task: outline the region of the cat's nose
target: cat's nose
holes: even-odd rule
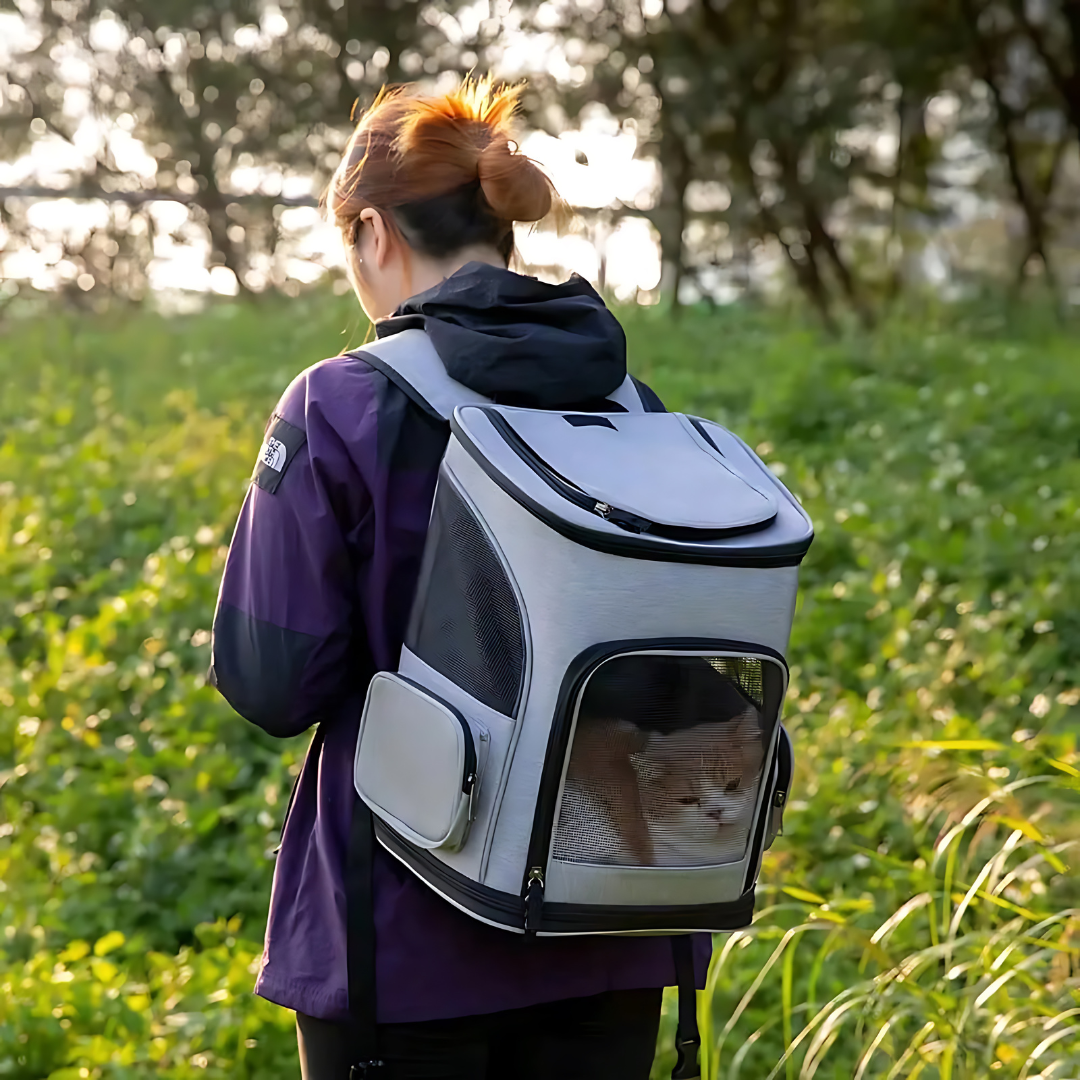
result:
[[[707,812],[707,816],[718,823],[721,823],[723,818],[723,809],[714,809]]]

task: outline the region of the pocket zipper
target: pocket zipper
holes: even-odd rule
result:
[[[477,778],[479,761],[471,727],[462,713],[452,705],[426,687],[399,673],[394,673],[394,677],[418,690],[450,712],[458,723],[462,731],[465,751],[462,784],[461,791],[470,798],[470,809]]]
[[[466,778],[469,802],[468,819],[471,822],[475,820],[475,801],[481,773],[482,773],[487,752],[478,756],[476,771]],[[478,737],[481,744],[486,747],[490,740],[490,735],[488,731],[478,725]]]

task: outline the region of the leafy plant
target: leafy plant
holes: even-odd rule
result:
[[[651,309],[624,311],[633,366],[672,406],[718,419],[746,437],[808,507],[819,533],[803,570],[785,721],[795,736],[797,775],[784,833],[765,861],[757,919],[746,932],[719,938],[701,1010],[709,1078],[877,1080],[1080,1076],[1076,936],[1080,891],[1069,866],[1078,831],[1076,709],[1080,702],[1080,425],[1079,342],[1037,322],[1009,325],[999,311],[916,312],[869,335],[829,341],[774,313],[732,308],[671,321]],[[307,740],[272,741],[236,717],[204,682],[212,608],[230,532],[269,409],[299,369],[361,337],[351,304],[316,292],[280,309],[228,303],[170,321],[147,311],[77,320],[61,315],[6,323],[0,347],[0,827],[0,1076],[14,1079],[295,1076],[295,1041],[288,1013],[252,997],[278,827]],[[674,1012],[668,996],[654,1076],[669,1075]]]

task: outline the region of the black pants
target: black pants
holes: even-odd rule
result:
[[[379,1055],[388,1063],[392,1080],[647,1080],[653,1060],[660,1012],[661,990],[618,991],[486,1015],[425,1022],[379,1025]],[[347,1080],[352,1062],[347,1027],[297,1014],[298,1039],[303,1080]]]

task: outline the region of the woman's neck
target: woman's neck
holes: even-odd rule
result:
[[[479,245],[463,249],[444,259],[437,259],[413,254],[412,258],[411,277],[412,295],[416,295],[436,286],[468,263],[479,262],[506,269],[506,262],[494,248],[484,245]]]

